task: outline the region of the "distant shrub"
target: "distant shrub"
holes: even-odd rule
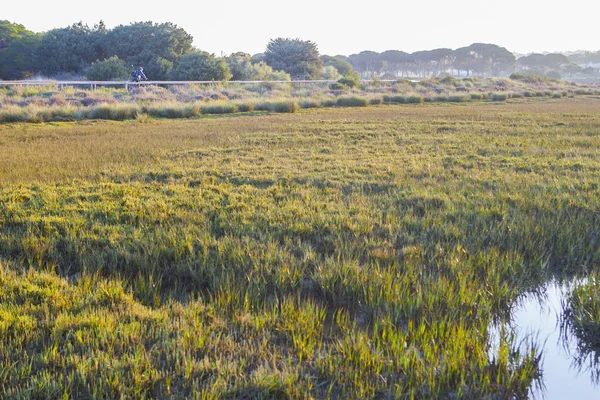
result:
[[[485,98],[483,93],[471,93],[470,95],[470,99],[473,100],[481,100]]]
[[[352,96],[350,97],[340,97],[336,100],[336,104],[337,106],[346,107],[364,107],[368,105],[369,103],[368,99],[358,96]]]
[[[547,82],[548,78],[536,75],[530,74],[514,73],[510,75],[510,79],[524,82],[529,83],[538,83]]]
[[[439,102],[444,102],[448,101],[448,100],[447,96],[443,95],[438,95],[433,97],[434,101]]]
[[[561,74],[557,71],[549,71],[546,75],[546,77],[551,78],[549,79],[559,80],[562,78]]]
[[[450,75],[446,75],[445,77],[440,80],[440,83],[447,85],[456,85],[457,81],[458,80],[454,77]]]
[[[505,101],[509,98],[508,94],[504,93],[494,93],[491,95],[491,99],[494,101]]]
[[[383,103],[383,99],[380,97],[374,97],[369,99],[369,104],[374,105],[379,105]]]
[[[332,90],[344,90],[348,89],[348,86],[342,84],[338,82],[336,82],[331,84],[330,83],[329,88]]]
[[[347,87],[352,88],[356,88],[360,86],[359,82],[359,78],[357,76],[353,76],[347,75],[338,80],[337,84],[338,83]]]
[[[552,98],[562,98],[562,94],[560,93],[554,93],[552,96]]]
[[[522,93],[514,92],[516,93],[511,93],[510,97],[515,99],[517,98],[521,98],[523,97]]]

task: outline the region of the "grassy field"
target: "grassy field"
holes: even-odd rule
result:
[[[490,323],[507,317],[521,294],[537,288],[553,274],[585,274],[600,268],[600,100],[593,96],[504,103],[397,105],[306,110],[293,114],[255,113],[200,117],[192,120],[94,121],[0,125],[0,398],[494,398],[525,397],[530,385],[543,382],[538,346],[506,333],[496,351],[490,351]]]

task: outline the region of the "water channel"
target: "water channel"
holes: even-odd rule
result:
[[[592,355],[581,354],[577,344],[577,339],[561,328],[561,317],[563,313],[563,303],[576,283],[567,284],[550,281],[540,295],[526,295],[515,309],[510,325],[514,330],[515,335],[520,338],[533,338],[542,352],[542,388],[535,385],[530,389],[530,397],[537,399],[600,399],[600,388],[597,381],[592,375],[597,374],[600,368],[596,363],[590,362]],[[492,344],[498,340],[498,327],[493,327],[492,332]]]

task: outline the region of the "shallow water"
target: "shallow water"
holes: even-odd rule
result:
[[[546,287],[543,297],[532,295],[525,297],[514,311],[512,325],[517,336],[521,338],[528,337],[535,338],[543,355],[542,361],[543,389],[533,387],[530,394],[533,398],[554,399],[600,399],[600,387],[594,383],[589,369],[580,370],[574,361],[578,353],[576,338],[566,338],[561,334],[560,319],[563,308],[561,302],[565,300],[573,285],[567,285],[551,282]]]

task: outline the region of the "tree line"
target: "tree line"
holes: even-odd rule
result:
[[[137,22],[108,29],[102,21],[91,27],[80,22],[64,28],[58,28],[42,33],[36,33],[9,21],[0,21],[0,79],[23,79],[38,75],[50,77],[85,77],[91,80],[127,79],[133,67],[143,66],[147,76],[154,80],[260,80],[337,79],[346,76],[357,76],[395,79],[404,76],[430,76],[450,74],[468,76],[505,76],[518,70],[554,77],[581,74],[598,74],[594,67],[581,68],[578,64],[600,60],[600,52],[568,57],[561,54],[532,54],[518,59],[508,49],[492,44],[477,43],[454,50],[445,48],[407,53],[396,49],[383,52],[365,51],[347,56],[320,55],[315,42],[297,39],[276,38],[269,42],[264,53],[252,55],[240,51],[221,58],[192,47],[193,37],[183,29],[172,23]]]

